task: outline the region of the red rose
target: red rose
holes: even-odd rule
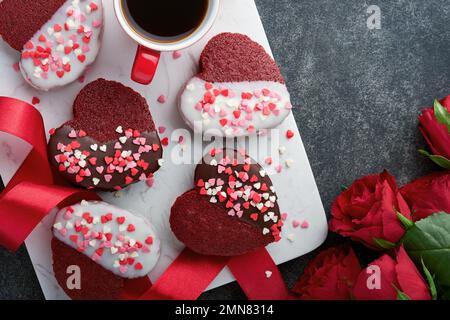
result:
[[[399,292],[406,294],[411,300],[431,300],[430,292],[425,281],[410,258],[402,246],[398,251],[395,260],[386,254],[373,262],[365,269],[359,275],[353,290],[353,296],[358,300],[397,300]]]
[[[400,189],[401,194],[409,205],[412,211],[411,215],[414,221],[417,221],[427,217],[433,213],[442,212],[450,213],[450,171],[445,171],[432,174],[418,179],[406,185]]]
[[[314,259],[309,262],[298,282],[291,291],[300,299],[305,300],[347,300],[352,298],[351,292],[356,279],[361,271],[361,267],[351,247],[345,246],[333,247],[323,251],[317,255]]]
[[[410,218],[410,211],[408,206],[399,192],[394,178],[386,171],[378,175],[370,175],[357,180],[345,191],[334,200],[331,209],[332,218],[329,224],[330,230],[352,239],[363,243],[370,248],[381,249],[373,239],[380,239],[395,243],[401,239],[405,231],[397,217],[396,210],[402,213],[405,217]]]
[[[420,129],[423,135],[431,149],[432,153],[435,155],[439,155],[445,157],[446,159],[450,159],[450,134],[445,124],[439,123],[436,117],[434,112],[434,108],[427,108],[429,109],[424,109],[419,117]],[[450,113],[450,96],[448,96],[440,102],[443,107]]]

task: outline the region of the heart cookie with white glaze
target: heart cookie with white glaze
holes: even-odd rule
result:
[[[61,288],[73,299],[116,299],[130,280],[145,285],[149,282],[143,279],[154,267],[159,259],[160,251],[160,241],[152,226],[142,217],[104,202],[82,201],[83,202],[61,209],[56,215],[53,227],[52,249],[54,274]],[[79,279],[69,278],[74,272],[79,272]]]
[[[99,52],[104,18],[102,0],[2,0],[0,4],[0,33],[2,37],[11,47],[21,52],[20,69],[26,81],[35,88],[46,91],[56,87],[64,86],[78,79],[89,65],[94,62]]]
[[[281,217],[276,194],[270,178],[261,166],[243,152],[229,149],[212,149],[197,166],[195,172],[195,188],[185,193],[177,199],[171,209],[170,222],[171,228],[177,238],[193,251],[204,255],[227,256],[241,255],[265,246],[280,239],[280,234],[283,223]]]
[[[179,106],[182,116],[189,126],[203,132],[218,136],[235,137],[250,135],[260,130],[273,128],[281,124],[291,111],[290,97],[283,78],[275,62],[266,52],[263,47],[245,35],[234,33],[222,33],[212,38],[205,47],[200,58],[200,73],[188,81],[180,96]]]
[[[162,146],[146,100],[137,92],[117,82],[99,79],[83,87],[77,97],[73,106],[74,119],[67,122],[57,129],[52,129],[48,147],[49,159],[51,164],[60,175],[69,182],[81,187],[109,191],[117,191],[139,181],[144,181],[160,168],[162,161]]]

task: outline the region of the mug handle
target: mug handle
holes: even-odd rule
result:
[[[131,74],[131,79],[136,82],[145,85],[147,85],[151,83],[156,72],[160,57],[160,52],[155,51],[145,47],[141,45],[138,45],[136,55]]]

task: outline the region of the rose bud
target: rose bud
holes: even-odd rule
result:
[[[317,255],[314,259],[310,261],[299,280],[292,290],[295,297],[302,300],[348,300],[352,298],[351,292],[354,284],[362,268],[351,247],[347,246],[341,246],[339,247],[333,247],[323,251]]]
[[[424,109],[419,117],[420,129],[431,150],[432,154],[430,154],[422,149],[420,152],[428,156],[439,165],[447,169],[450,169],[450,96],[448,96],[439,102],[436,100],[433,108]]]
[[[400,189],[400,192],[411,208],[411,215],[413,220],[417,221],[427,217],[433,213],[444,212],[450,213],[450,171],[445,171],[432,174],[418,179],[406,185]]]
[[[415,300],[430,300],[431,296],[430,291],[424,279],[401,245],[396,255],[395,260],[386,254],[369,264],[367,268],[362,271],[358,277],[353,290],[353,295],[356,300],[395,300],[399,299],[406,300],[410,299]]]
[[[329,224],[330,230],[356,241],[359,241],[371,248],[379,250],[385,247],[380,244],[385,243],[397,243],[406,232],[397,216],[397,211],[410,220],[410,209],[401,195],[398,190],[395,178],[385,171],[380,174],[370,175],[357,180],[346,190],[339,195],[332,204],[331,210],[332,218]]]

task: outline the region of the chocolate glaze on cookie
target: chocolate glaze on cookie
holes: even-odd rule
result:
[[[144,180],[152,173],[159,169],[162,157],[162,146],[146,101],[141,95],[131,89],[117,82],[100,79],[87,85],[78,95],[74,103],[74,119],[63,124],[60,128],[51,130],[51,136],[48,147],[50,161],[54,168],[69,182],[89,189],[110,190],[119,190],[133,183]]]
[[[172,230],[178,239],[184,243],[192,250],[202,254],[224,256],[231,256],[243,254],[265,246],[270,243],[280,239],[281,228],[283,224],[277,202],[277,197],[270,179],[262,167],[249,157],[243,150],[239,151],[227,149],[213,149],[202,161],[197,167],[195,173],[195,181],[196,187],[178,198],[172,208],[170,220]]]
[[[127,129],[123,134],[116,133],[116,139],[105,142],[100,142],[89,136],[85,136],[85,132],[81,130],[76,131],[69,125],[64,125],[56,131],[50,140],[48,148],[51,162],[65,179],[74,184],[87,188],[95,188],[101,190],[119,190],[137,181],[146,180],[149,173],[153,173],[159,169],[158,160],[162,158],[162,151],[159,138],[155,131],[141,133],[137,130]],[[127,137],[126,132],[131,136]]]

